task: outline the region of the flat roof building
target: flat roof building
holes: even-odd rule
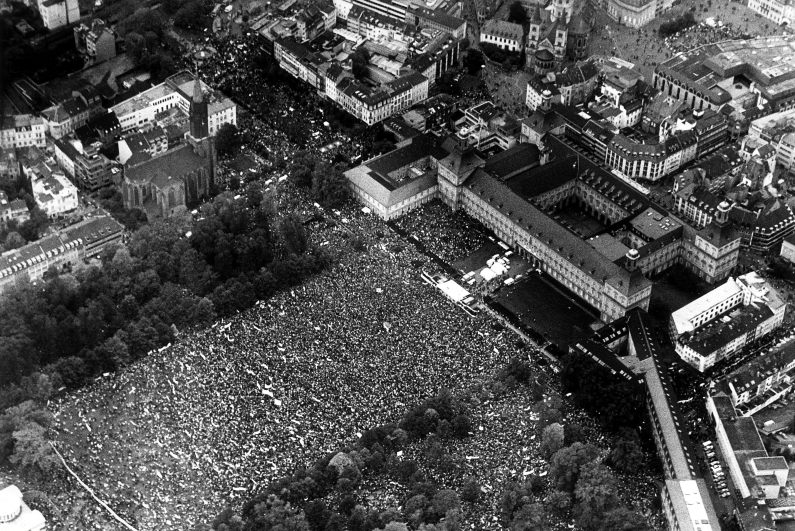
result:
[[[727,282],[672,314],[670,321],[670,332],[678,353],[682,359],[702,372],[721,360],[731,357],[748,344],[768,334],[780,326],[783,321],[786,305],[774,288],[755,272],[751,272],[734,279],[730,277]]]

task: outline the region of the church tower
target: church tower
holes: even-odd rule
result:
[[[204,96],[203,89],[197,72],[195,78],[193,94],[190,106],[190,135],[196,140],[200,140],[209,136],[209,119],[208,104]]]

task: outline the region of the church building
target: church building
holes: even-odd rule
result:
[[[148,216],[165,218],[187,211],[188,205],[196,203],[203,197],[208,196],[210,187],[214,180],[216,164],[216,156],[213,138],[209,134],[208,105],[198,76],[196,76],[190,108],[190,131],[184,141],[162,153],[132,158],[123,168],[122,194],[125,208],[138,208],[146,212]]]

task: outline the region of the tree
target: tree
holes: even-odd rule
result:
[[[313,181],[313,173],[318,161],[317,161],[313,155],[306,151],[297,151],[293,158],[293,162],[289,170],[291,181],[296,183],[296,185],[305,187],[311,185]]]
[[[57,476],[60,469],[60,464],[46,437],[47,429],[36,422],[29,421],[24,423],[20,428],[13,432],[14,450],[8,461],[32,477],[38,479],[51,479]]]
[[[571,508],[572,499],[569,493],[562,491],[554,491],[543,501],[550,512],[556,515],[560,518],[566,518],[568,515]]]
[[[208,17],[210,9],[203,0],[188,0],[176,13],[174,17],[174,24],[181,28],[194,30],[206,27],[208,23]]]
[[[281,241],[285,248],[288,254],[300,255],[306,251],[308,243],[306,232],[304,228],[295,216],[291,215],[282,219],[279,225],[279,230]]]
[[[247,529],[266,531],[270,530],[291,531],[309,531],[309,526],[303,513],[300,513],[289,504],[272,494],[265,497],[257,497],[249,501],[243,508],[243,518],[248,521]]]
[[[460,510],[461,505],[458,493],[453,490],[445,489],[437,492],[432,499],[431,504],[433,511],[440,517],[444,516],[448,511],[455,510]]]
[[[148,60],[148,53],[146,41],[142,34],[135,32],[129,32],[125,38],[125,49],[129,56],[132,57],[136,64],[140,65]]]
[[[521,1],[517,0],[510,5],[509,10],[508,21],[513,23],[522,24],[526,22],[527,18],[527,12]]]
[[[558,423],[554,423],[545,427],[542,433],[542,440],[540,450],[548,461],[552,456],[554,454],[564,446],[565,436],[564,427]]]
[[[53,387],[51,379],[48,375],[40,373],[35,373],[27,377],[24,377],[21,382],[21,386],[27,399],[31,400],[38,404],[45,405],[49,399],[53,392]]]
[[[11,250],[16,249],[23,246],[27,243],[25,239],[16,231],[12,231],[7,234],[4,245],[6,250]]]
[[[643,516],[639,513],[622,506],[607,512],[602,519],[601,525],[601,529],[608,529],[612,531],[652,531],[650,527]]]
[[[596,447],[589,443],[585,444],[578,442],[570,446],[561,449],[552,456],[549,474],[553,487],[557,489],[569,492],[573,492],[580,474],[581,468],[598,457],[598,451]]]
[[[632,473],[636,472],[643,466],[644,456],[639,436],[635,430],[627,428],[623,428],[620,432],[610,452],[608,459],[609,464],[617,470],[627,473]]]
[[[304,511],[305,517],[309,526],[312,531],[323,531],[326,527],[331,516],[331,512],[322,500],[310,500],[304,507]]]
[[[239,134],[238,128],[234,124],[226,123],[220,127],[216,135],[216,146],[219,156],[231,158],[236,155],[242,143],[242,140]]]
[[[596,531],[604,528],[602,520],[606,513],[620,506],[620,501],[616,493],[618,486],[617,482],[611,471],[602,464],[593,461],[582,466],[575,490],[575,498],[574,515],[578,525],[583,529]]]
[[[350,57],[351,59],[351,73],[358,79],[362,79],[366,77],[368,73],[367,65],[369,64],[370,58],[370,53],[365,47],[358,47]]]
[[[464,56],[463,60],[463,64],[469,74],[474,76],[478,74],[485,64],[485,59],[482,52],[476,49],[469,49]]]
[[[314,200],[326,208],[337,208],[343,205],[345,201],[349,198],[349,191],[347,178],[343,174],[339,167],[328,164],[323,164],[314,169],[312,181],[312,196]]]
[[[515,355],[509,362],[506,368],[506,371],[508,375],[513,377],[518,383],[523,384],[529,383],[530,377],[532,372],[529,363],[525,360]]]
[[[476,478],[475,477],[471,477],[466,480],[462,489],[461,495],[461,499],[467,502],[472,503],[477,503],[481,495],[481,487]]]
[[[538,503],[526,503],[515,514],[510,526],[511,531],[549,531],[551,527],[550,521],[542,504]]]
[[[52,421],[52,416],[48,411],[37,406],[34,401],[29,400],[8,408],[0,417],[0,463],[12,455],[15,449],[15,442],[14,433],[21,430],[24,427],[30,424],[35,424],[46,430]]]

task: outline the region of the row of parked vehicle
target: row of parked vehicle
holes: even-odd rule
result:
[[[725,474],[719,461],[713,444],[711,441],[705,441],[703,445],[713,479],[713,485],[721,498],[728,498],[730,493],[726,479]]]

